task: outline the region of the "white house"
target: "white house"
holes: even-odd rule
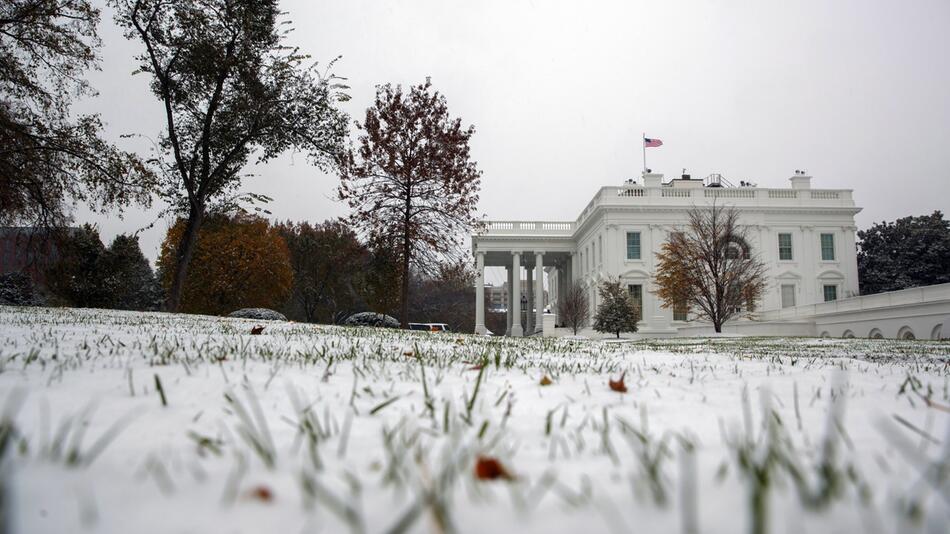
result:
[[[734,187],[715,174],[702,181],[685,176],[665,182],[662,174],[643,174],[642,184],[602,187],[574,221],[490,221],[472,239],[477,268],[476,333],[485,333],[484,268],[490,266],[506,267],[511,295],[525,295],[529,310],[521,321],[522,298],[508,299],[508,335],[517,336],[536,334],[556,335],[557,316],[544,316],[541,297],[545,275],[552,310],[556,310],[559,289],[577,282],[588,291],[593,310],[598,303],[597,283],[607,277],[619,277],[643,309],[639,333],[650,336],[694,335],[705,333],[706,325],[695,322],[687,310],[666,309],[652,291],[656,252],[675,228],[684,223],[687,209],[713,204],[734,206],[740,210],[742,224],[749,229],[751,250],[766,264],[768,288],[755,313],[729,326],[733,330],[760,334],[835,335],[827,331],[818,332],[814,314],[803,311],[820,304],[852,299],[858,295],[854,216],[862,209],[854,204],[851,190],[812,188],[811,177],[799,172],[790,179],[790,187],[781,189],[760,188],[749,185]],[[950,294],[940,293],[948,300],[933,311],[938,335],[943,315],[950,315]],[[521,269],[527,270],[527,288],[521,289]],[[857,337],[868,337],[868,332],[850,332]],[[899,337],[896,331],[883,337]],[[931,332],[915,337],[928,338]]]

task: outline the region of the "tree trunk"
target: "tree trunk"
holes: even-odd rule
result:
[[[721,333],[722,326],[722,322],[718,321],[714,321],[714,331],[717,333]]]
[[[400,317],[401,327],[408,330],[409,316],[409,288],[410,244],[408,235],[404,236],[403,253],[401,289],[401,300]]]
[[[203,208],[198,210],[193,207],[189,210],[187,223],[177,250],[177,255],[174,275],[167,302],[166,310],[170,312],[176,312],[180,309],[184,284],[191,259],[193,255],[200,227],[203,222],[204,214]]]

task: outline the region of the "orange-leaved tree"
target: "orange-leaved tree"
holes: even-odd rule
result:
[[[184,286],[180,311],[188,313],[226,314],[241,308],[253,307],[276,308],[286,303],[293,286],[293,273],[288,247],[280,233],[264,219],[243,213],[233,215],[215,214],[206,219],[199,232],[189,275]],[[163,284],[167,291],[172,286],[178,254],[177,248],[188,221],[180,218],[169,230],[162,245],[158,263]]]

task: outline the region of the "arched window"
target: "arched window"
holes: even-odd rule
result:
[[[726,241],[724,253],[726,259],[734,260],[741,259],[748,259],[750,256],[750,247],[745,240],[737,236],[730,236]]]

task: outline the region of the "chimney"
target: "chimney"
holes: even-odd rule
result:
[[[791,188],[796,190],[801,189],[810,189],[811,176],[804,173],[804,171],[797,171],[796,169],[796,174],[788,179],[791,183]]]
[[[643,175],[644,187],[660,187],[662,184],[663,174],[654,173],[644,173]]]

